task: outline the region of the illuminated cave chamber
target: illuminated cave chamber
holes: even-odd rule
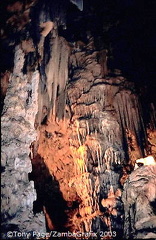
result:
[[[98,7],[94,2],[78,1],[31,1],[24,3],[20,1],[8,1],[3,4],[6,12],[2,26],[2,43],[4,50],[3,56],[5,61],[2,66],[2,166],[2,220],[3,238],[8,230],[24,231],[30,233],[34,231],[43,232],[54,230],[61,232],[88,232],[92,231],[99,234],[106,232],[106,237],[110,237],[115,232],[117,239],[127,238],[155,238],[156,219],[155,215],[156,183],[156,172],[155,159],[156,155],[155,104],[152,96],[147,101],[147,97],[150,92],[150,85],[131,79],[131,74],[127,75],[116,67],[111,43],[111,33],[118,30],[123,23],[118,14],[123,10],[111,1],[104,4],[100,1]],[[136,167],[137,162],[146,166]],[[6,51],[7,47],[8,49],[9,59]]]

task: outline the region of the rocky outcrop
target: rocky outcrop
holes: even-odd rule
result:
[[[93,39],[91,39],[88,45],[83,44],[83,49],[80,49],[77,43],[73,49],[69,61],[69,82],[66,83],[66,89],[65,103],[60,106],[63,113],[62,118],[58,117],[59,108],[52,111],[45,125],[40,126],[40,136],[37,148],[39,156],[49,169],[50,173],[59,185],[58,193],[62,192],[62,197],[65,201],[63,211],[66,216],[65,222],[58,226],[52,216],[48,225],[50,230],[66,228],[75,231],[87,232],[92,230],[99,233],[102,231],[115,232],[118,238],[122,236],[124,211],[123,203],[121,199],[122,191],[122,186],[135,164],[135,160],[143,155],[145,150],[144,146],[140,147],[140,139],[145,136],[143,124],[137,96],[134,92],[134,85],[130,83],[120,74],[113,77],[108,75],[103,79],[103,66],[98,62],[99,56],[99,52],[95,50]],[[46,212],[50,215],[50,207],[45,197],[40,204],[45,207]],[[41,188],[38,192],[38,196],[43,195]],[[33,158],[32,163],[34,164],[38,156]],[[133,114],[130,113],[132,108],[134,109]],[[129,147],[126,151],[125,144]],[[40,203],[40,197],[36,200]],[[59,67],[55,67],[56,72]],[[60,94],[57,95],[59,100]],[[106,61],[106,57],[102,60]],[[48,189],[43,190],[48,192]]]
[[[72,77],[68,87],[68,98],[71,111],[71,121],[72,133],[70,137],[70,147],[73,153],[73,157],[75,164],[75,178],[74,185],[82,201],[79,207],[79,211],[85,214],[87,219],[91,221],[86,222],[84,217],[80,214],[82,218],[81,221],[84,222],[84,227],[81,231],[87,231],[93,229],[99,232],[103,230],[117,230],[117,226],[114,220],[114,226],[111,225],[112,218],[118,218],[118,224],[122,226],[122,205],[120,200],[120,196],[116,196],[114,192],[119,191],[119,173],[115,166],[122,167],[124,160],[124,153],[122,148],[121,131],[117,118],[115,110],[112,105],[113,97],[119,90],[119,86],[115,84],[113,86],[112,82],[119,82],[123,80],[110,78],[104,79],[102,76],[102,68],[97,59],[97,53],[94,49],[90,49],[91,43],[86,46],[86,51],[80,52],[76,52],[71,55],[71,61]],[[84,186],[86,186],[88,197],[84,193]],[[115,210],[117,206],[121,208],[117,214]],[[77,180],[83,183],[81,190],[80,183],[77,185]],[[109,204],[103,204],[108,200],[111,199]],[[90,213],[84,210],[90,208]],[[102,60],[106,61],[106,58]],[[84,180],[81,180],[82,176]],[[117,170],[115,174],[115,169]]]
[[[22,73],[22,71],[24,60],[24,54],[20,47],[17,47],[15,55],[15,65],[13,73],[10,75],[9,84],[5,98],[1,121],[2,131],[2,156],[2,209],[2,238],[4,239],[8,237],[7,232],[12,231],[16,231],[28,233],[30,238],[33,231],[45,232],[45,224],[44,215],[41,213],[34,215],[33,210],[33,203],[36,198],[36,193],[34,187],[34,183],[28,179],[28,173],[31,172],[32,168],[31,162],[29,156],[31,143],[38,137],[34,127],[35,116],[38,110],[38,92],[37,92],[39,81],[39,74],[37,70],[30,78]]]
[[[144,166],[137,169],[131,173],[126,183],[125,182],[122,198],[124,205],[125,218],[124,221],[124,233],[126,239],[155,239],[156,237],[156,231],[155,233],[156,225],[155,207],[156,199],[156,166],[152,166]]]

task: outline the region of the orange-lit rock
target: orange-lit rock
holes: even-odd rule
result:
[[[156,130],[152,129],[154,130],[150,129],[147,129],[148,140],[149,142],[150,154],[154,156],[155,158],[156,156]]]
[[[35,50],[32,39],[28,39],[30,40],[26,40],[22,41],[21,45],[23,50],[26,54],[30,52],[34,52]]]
[[[41,33],[42,36],[46,37],[53,28],[54,27],[54,23],[50,21],[46,21],[48,22],[41,23],[40,26],[42,30]]]

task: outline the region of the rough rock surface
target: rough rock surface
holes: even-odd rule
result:
[[[36,198],[36,192],[34,188],[34,183],[28,179],[28,173],[31,172],[32,168],[31,162],[29,157],[30,151],[30,145],[37,137],[37,133],[34,128],[35,116],[38,110],[38,92],[37,92],[39,81],[39,75],[38,71],[34,72],[30,80],[27,75],[23,75],[22,71],[24,60],[24,54],[20,47],[17,47],[15,55],[15,66],[9,80],[9,84],[5,98],[1,121],[2,133],[1,144],[2,148],[1,150],[2,164],[2,189],[2,219],[3,223],[2,227],[3,239],[7,238],[7,231],[23,231],[30,234],[34,231],[38,230],[38,232],[45,232],[45,222],[43,213],[34,216],[33,209],[33,203]]]
[[[156,225],[156,218],[155,214],[156,206],[156,166],[144,166],[139,168],[132,172],[124,185],[124,189],[123,193],[122,198],[124,205],[125,218],[124,223],[124,230],[125,238],[140,239],[150,239],[148,238],[155,239],[156,237],[156,231],[155,233]]]
[[[46,124],[39,127],[40,131],[40,137],[36,149],[37,155],[32,160],[32,164],[36,164],[37,159],[40,159],[41,164],[47,166],[51,175],[59,185],[56,195],[63,194],[59,201],[64,201],[62,212],[65,217],[63,222],[59,225],[51,214],[51,221],[47,218],[48,225],[50,230],[67,228],[73,231],[79,231],[84,232],[92,230],[100,234],[100,231],[115,231],[118,237],[122,237],[124,212],[124,207],[121,199],[122,191],[122,186],[126,180],[130,171],[134,168],[135,160],[141,157],[145,150],[143,145],[142,149],[139,142],[144,134],[144,126],[142,121],[137,97],[135,93],[133,84],[129,84],[126,79],[120,76],[103,78],[102,73],[102,67],[98,62],[98,52],[90,48],[90,42],[82,52],[76,47],[70,56],[69,63],[69,81],[67,85],[66,105],[61,105],[63,116],[62,120],[53,114],[50,115]],[[45,207],[46,211],[50,216],[52,209],[46,196],[54,202],[53,197],[49,195],[48,190],[43,180],[44,190],[46,194],[42,197],[43,188],[38,190],[38,204]],[[125,152],[125,140],[129,147]],[[131,111],[132,107],[134,110],[132,115]],[[51,192],[53,194],[54,188]]]

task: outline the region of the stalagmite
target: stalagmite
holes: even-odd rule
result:
[[[38,71],[33,73],[31,80],[26,76],[23,75],[22,70],[24,62],[24,53],[20,47],[18,46],[15,53],[15,66],[13,72],[9,80],[9,87],[5,99],[5,107],[2,114],[1,125],[2,123],[2,150],[3,156],[6,156],[5,172],[2,175],[3,194],[6,188],[7,192],[2,200],[2,206],[3,210],[2,214],[2,218],[5,223],[2,227],[4,232],[5,227],[13,225],[13,230],[16,230],[28,232],[37,230],[39,232],[45,231],[44,215],[41,213],[35,216],[33,212],[33,203],[36,199],[36,194],[33,181],[29,182],[28,175],[32,170],[31,162],[29,156],[30,150],[29,148],[31,144],[37,137],[34,127],[35,116],[38,110],[38,93],[39,75]],[[16,186],[16,182],[21,181],[20,185]],[[27,95],[31,89],[31,96]],[[15,182],[12,182],[12,177],[12,175]],[[10,178],[7,177],[9,173]],[[30,98],[28,102],[26,100]],[[4,240],[6,237],[4,234]]]

